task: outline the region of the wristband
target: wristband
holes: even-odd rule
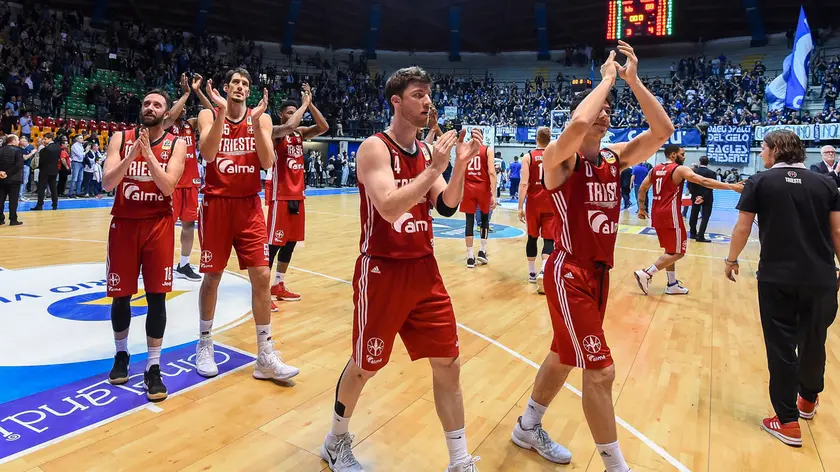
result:
[[[729,260],[728,257],[724,259],[725,263],[729,265],[739,265],[739,263],[737,259],[733,260]]]

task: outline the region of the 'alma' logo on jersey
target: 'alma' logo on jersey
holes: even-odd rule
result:
[[[412,213],[404,213],[401,217],[394,222],[392,226],[397,233],[402,233],[411,234],[421,232],[425,232],[429,230],[429,222],[420,220],[414,220]]]
[[[158,193],[145,192],[140,189],[139,186],[133,183],[126,183],[123,188],[123,195],[126,200],[133,201],[149,202],[160,201],[164,201],[164,196]]]
[[[255,173],[255,167],[247,165],[241,165],[234,163],[231,159],[223,158],[216,159],[218,169],[221,173],[226,174],[236,174]]]
[[[295,159],[290,157],[291,158],[287,158],[287,166],[290,170],[301,171],[304,169],[304,164],[300,163]]]
[[[605,213],[597,210],[590,210],[588,213],[588,220],[593,232],[597,234],[615,234],[618,230],[618,226],[617,222],[611,222]]]

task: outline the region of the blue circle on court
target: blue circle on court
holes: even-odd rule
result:
[[[52,303],[47,309],[48,313],[53,316],[60,318],[77,321],[110,321],[111,298],[107,297],[106,292],[98,292],[81,295],[72,296]],[[148,310],[143,296],[142,301],[142,306],[131,306],[131,316],[133,317],[146,315]],[[137,304],[133,299],[132,305]]]
[[[463,239],[465,236],[465,231],[466,221],[463,219],[447,218],[435,218],[433,221],[433,232],[435,238],[455,239]],[[525,231],[518,228],[506,225],[493,223],[491,220],[491,225],[492,232],[489,233],[489,239],[503,239],[520,237],[525,235]],[[475,229],[476,237],[478,236],[478,226],[476,225]]]

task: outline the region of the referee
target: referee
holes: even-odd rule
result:
[[[823,390],[826,357],[825,346],[827,330],[834,320],[838,307],[838,280],[833,259],[840,248],[840,194],[833,180],[824,175],[810,171],[804,165],[805,153],[800,139],[790,130],[778,130],[767,133],[762,143],[761,158],[767,171],[755,174],[747,180],[738,205],[739,217],[733,230],[728,257],[725,261],[725,275],[733,282],[739,272],[738,257],[746,245],[754,219],[757,214],[761,249],[757,277],[760,314],[766,348],[770,378],[769,393],[776,416],[764,419],[761,428],[789,446],[802,447],[799,418],[812,419],[818,404],[818,394]]]

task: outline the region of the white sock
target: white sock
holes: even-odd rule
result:
[[[482,252],[486,252],[487,239],[481,239],[480,242],[480,251]]]
[[[210,336],[210,332],[212,328],[213,322],[212,318],[211,320],[200,320],[200,335],[203,339],[203,337],[208,337]]]
[[[124,331],[120,333],[115,333],[115,342],[116,352],[128,352],[128,333]],[[125,332],[125,336],[121,339],[116,338],[117,335],[121,335]]]
[[[190,262],[190,258],[189,256],[185,256],[181,255],[180,258],[179,267],[186,267]]]
[[[458,430],[445,432],[446,442],[449,453],[450,461],[450,466],[452,466],[466,462],[471,459],[467,449],[467,442],[464,428]]]
[[[536,261],[533,261],[529,260],[528,263],[528,268],[529,274],[535,274],[536,272]]]
[[[657,271],[658,273],[658,269],[655,265],[652,265],[644,271],[646,272],[652,277]]]
[[[545,257],[542,261],[542,266],[541,271],[545,272],[545,267],[548,259],[546,258]]]
[[[256,331],[257,335],[258,347],[259,351],[262,351],[264,347],[269,346],[271,339],[271,324],[265,325],[256,325]]]
[[[536,402],[530,397],[525,410],[522,416],[521,423],[522,428],[528,430],[533,429],[537,424],[541,423],[543,417],[547,409],[547,407]]]
[[[668,281],[668,285],[672,285],[677,283],[676,272],[674,271],[666,271],[666,273]]]
[[[331,427],[330,434],[334,436],[339,436],[348,433],[349,427],[350,417],[343,417],[339,415],[334,410],[333,415],[332,425]]]
[[[606,472],[628,472],[630,469],[626,463],[619,447],[618,441],[608,444],[596,444],[596,448],[606,468]]]
[[[161,345],[156,347],[148,347],[148,358],[147,362],[146,371],[148,372],[152,365],[159,365],[160,361],[161,351]]]
[[[278,271],[279,272],[275,272],[274,280],[272,286],[275,286],[279,284],[284,282],[284,278],[285,274]]]
[[[474,252],[472,247],[467,247],[467,257],[470,258],[474,258]]]

